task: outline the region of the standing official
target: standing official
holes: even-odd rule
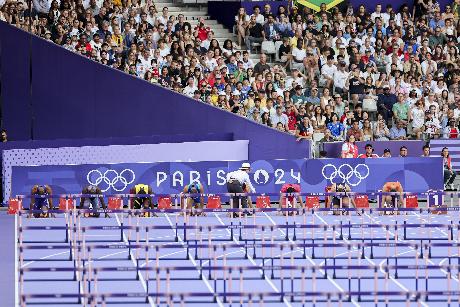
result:
[[[227,189],[229,193],[244,193],[247,191],[253,193],[257,192],[252,185],[249,176],[250,169],[251,167],[249,163],[243,163],[239,170],[234,171],[227,174]],[[233,208],[239,208],[239,204],[240,200],[243,208],[248,208],[248,197],[236,196],[233,199]],[[233,215],[236,217],[239,215],[235,212]]]

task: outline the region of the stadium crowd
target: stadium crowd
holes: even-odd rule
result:
[[[383,140],[426,139],[443,137],[456,139],[459,135],[460,100],[459,83],[459,25],[460,1],[456,0],[442,11],[434,0],[416,0],[413,10],[407,5],[397,7],[377,5],[371,13],[362,5],[355,9],[349,5],[342,12],[336,7],[327,12],[325,3],[317,13],[305,7],[280,7],[275,12],[268,3],[261,8],[255,3],[253,11],[247,13],[243,7],[235,14],[235,41],[227,40],[221,45],[214,37],[213,30],[202,17],[196,21],[186,20],[183,14],[171,15],[166,6],[158,12],[152,0],[90,1],[88,8],[84,7],[82,1],[53,1],[48,13],[39,13],[33,9],[31,19],[25,2],[7,0],[0,10],[0,19],[38,35],[67,49],[114,68],[255,121],[295,135],[298,140],[311,138],[316,134],[327,140],[344,140],[352,134],[357,141]],[[250,53],[260,53],[258,62],[251,59]]]

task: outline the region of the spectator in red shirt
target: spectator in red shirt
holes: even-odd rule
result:
[[[198,25],[195,27],[194,32],[194,36],[202,41],[206,40],[208,36],[208,32],[212,31],[210,29],[210,28],[205,26],[203,17],[202,16],[199,20]]]
[[[456,124],[455,119],[451,119],[449,122],[449,124],[445,129],[444,127],[443,136],[444,138],[455,139],[459,137],[459,131],[455,124]]]
[[[373,146],[370,144],[366,144],[365,149],[365,153],[362,154],[357,157],[360,158],[376,158],[380,157],[378,155],[373,153],[374,151]]]
[[[287,115],[288,119],[287,127],[290,132],[294,134],[296,130],[297,124],[297,116],[298,112],[294,105],[290,104],[286,106],[286,109],[284,113]]]
[[[77,45],[76,44],[76,49],[79,50],[80,50],[81,47],[85,47],[86,53],[89,54],[91,53],[92,48],[90,43],[88,43],[86,34],[81,34],[80,37],[80,39]]]

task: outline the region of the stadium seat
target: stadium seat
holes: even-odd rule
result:
[[[118,210],[122,208],[122,199],[119,197],[109,197],[108,200],[108,209],[113,210]]]
[[[324,138],[324,133],[320,132],[316,132],[318,133],[313,133],[313,141],[315,142],[317,142],[322,141],[320,140]]]
[[[75,206],[74,199],[70,198],[60,197],[59,202],[59,210],[61,210],[65,211],[74,209]]]
[[[281,60],[279,56],[279,52],[280,46],[284,43],[281,41],[276,41],[275,44],[275,61],[280,62]]]
[[[9,201],[8,214],[15,214],[20,210],[22,210],[22,200],[15,198],[11,198]]]
[[[209,196],[208,199],[207,208],[210,209],[220,209],[221,207],[221,200],[220,196]]]
[[[256,200],[256,207],[259,208],[269,208],[271,207],[270,198],[269,196],[258,196]]]
[[[158,209],[171,209],[172,205],[171,197],[159,197],[158,202]]]
[[[276,50],[275,43],[272,41],[263,41],[261,45],[261,52],[266,54],[266,55],[271,57],[274,55],[276,55]]]
[[[252,49],[251,52],[256,51],[257,53],[257,48],[260,48],[261,46],[261,44],[259,43],[252,43],[251,48]]]

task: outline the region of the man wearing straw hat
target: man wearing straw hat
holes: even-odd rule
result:
[[[249,174],[251,167],[249,163],[243,163],[239,170],[234,171],[228,173],[226,178],[227,180],[227,189],[229,193],[244,193],[247,191],[254,193],[256,192],[250,180]],[[235,196],[233,199],[233,208],[239,208],[240,200],[242,208],[248,208],[248,197]],[[238,218],[239,214],[235,212],[233,216]]]

